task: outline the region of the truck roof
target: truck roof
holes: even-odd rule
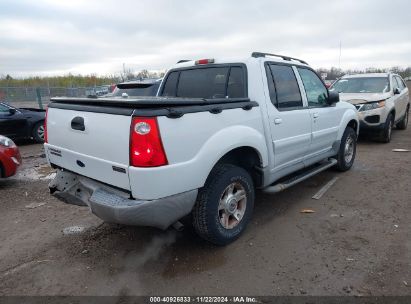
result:
[[[251,56],[245,57],[237,57],[215,58],[211,57],[207,59],[185,60],[181,60],[174,65],[173,68],[189,67],[198,65],[195,63],[199,60],[211,60],[211,62],[209,63],[216,64],[242,63],[246,64],[255,61],[265,61],[285,63],[291,63],[295,65],[308,66],[307,62],[303,60],[288,56],[284,55],[280,55],[267,53],[257,52],[252,52]]]

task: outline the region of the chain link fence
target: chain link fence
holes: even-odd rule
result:
[[[100,96],[110,92],[110,86],[101,86],[99,87],[78,87],[74,88],[70,87],[6,87],[0,87],[0,101],[3,101],[17,107],[27,107],[42,108],[46,107],[52,97],[85,97],[89,95],[95,95]]]

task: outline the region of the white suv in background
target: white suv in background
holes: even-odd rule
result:
[[[399,75],[388,73],[370,73],[366,74],[345,75],[334,83],[331,90],[334,90],[340,93],[340,100],[352,103],[358,110],[360,122],[360,133],[373,133],[378,136],[379,140],[386,143],[390,141],[393,126],[396,125],[397,129],[405,130],[408,123],[408,114],[410,106],[409,94],[408,89],[403,80]]]

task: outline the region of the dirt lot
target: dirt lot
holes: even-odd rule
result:
[[[239,240],[227,247],[215,247],[199,240],[189,227],[182,232],[171,230],[165,232],[150,228],[128,227],[105,224],[88,212],[88,208],[67,205],[50,196],[47,187],[52,172],[46,167],[41,145],[25,144],[21,146],[24,165],[16,177],[0,181],[0,213],[2,217],[0,228],[0,295],[198,295],[407,295],[411,295],[411,152],[392,152],[393,148],[411,149],[411,128],[405,131],[395,131],[391,144],[381,144],[363,140],[359,143],[357,159],[352,170],[342,174],[332,170],[327,171],[277,195],[266,195],[258,192],[253,220],[246,232]],[[312,200],[312,196],[335,175],[340,178],[320,200]],[[73,234],[64,233],[66,227],[78,226],[85,230]],[[307,214],[299,212],[305,208],[312,208],[316,213]]]

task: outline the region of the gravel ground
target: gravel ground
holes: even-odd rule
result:
[[[351,171],[344,173],[329,170],[274,196],[258,193],[253,220],[244,235],[234,243],[226,247],[216,247],[199,240],[188,226],[182,233],[173,230],[163,231],[149,228],[109,225],[90,214],[87,208],[64,204],[48,194],[47,183],[54,173],[46,165],[41,144],[20,143],[24,164],[16,177],[0,181],[0,213],[2,217],[0,228],[0,295],[247,295],[411,295],[411,215],[410,211],[411,152],[391,152],[395,148],[411,149],[411,128],[405,131],[394,131],[391,144],[381,144],[363,140],[359,143],[356,162]],[[335,176],[339,179],[318,201],[311,198],[320,188]],[[300,213],[305,208],[314,209],[315,213]]]

